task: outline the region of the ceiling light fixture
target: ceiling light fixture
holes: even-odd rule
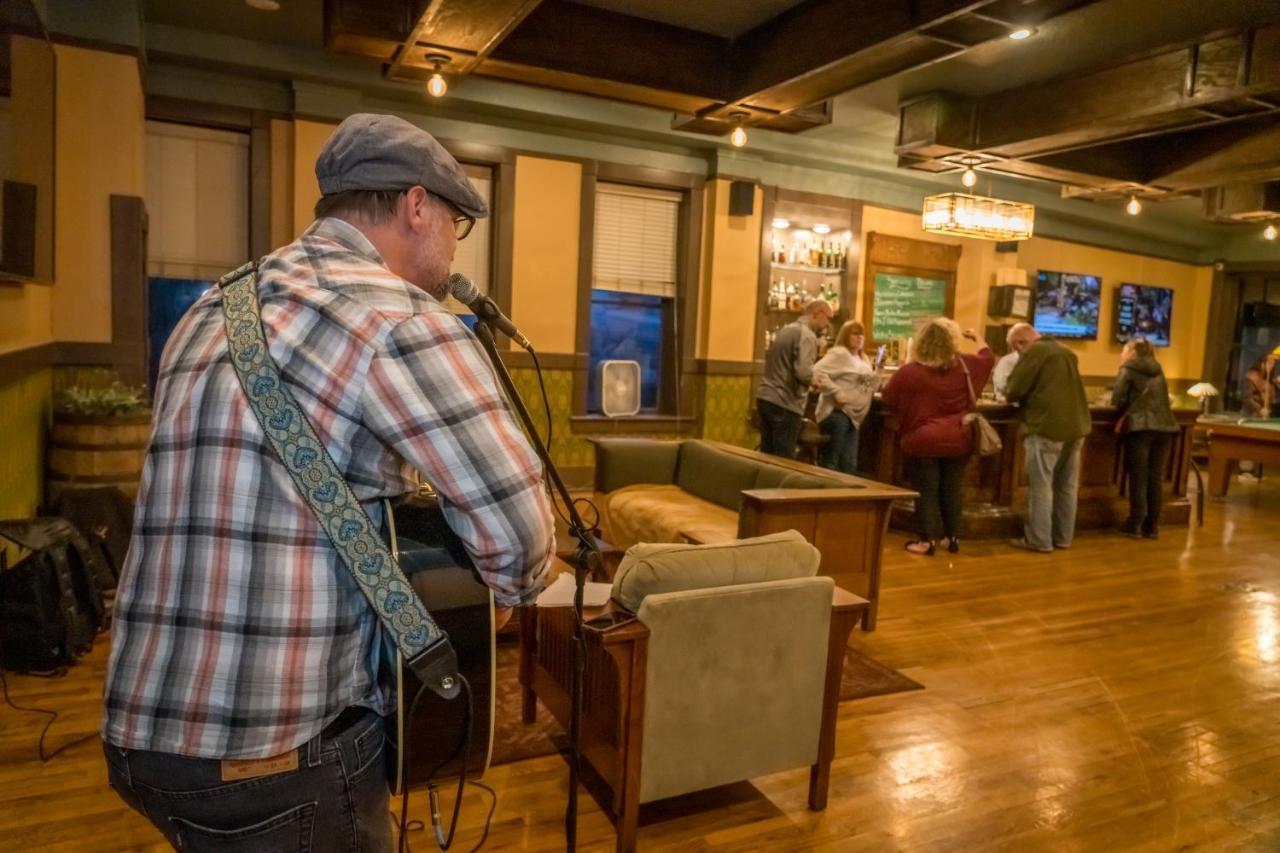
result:
[[[736,111],[729,114],[734,126],[730,136],[730,141],[733,146],[740,148],[746,145],[747,141],[747,135],[743,125],[744,120],[748,117],[748,113],[740,111]]]
[[[812,226],[813,231],[818,234],[825,235],[830,232],[830,226],[823,223],[819,223]]]
[[[922,219],[923,229],[929,232],[994,240],[1020,240],[1032,237],[1035,211],[1035,205],[961,193],[945,193],[926,197],[923,204]]]
[[[443,54],[430,54],[425,57],[427,61],[433,64],[434,71],[427,84],[427,91],[431,96],[439,98],[446,94],[448,87],[447,83],[441,72],[442,67],[450,61],[450,57]]]
[[[1030,27],[1021,27],[1010,32],[1008,36],[1011,40],[1019,41],[1027,39],[1035,33],[1035,29]]]
[[[977,174],[972,166],[968,166],[962,174],[961,179],[961,184],[967,188],[971,188],[976,185],[978,178]]]
[[[1127,213],[1132,216],[1136,216],[1142,212],[1142,206],[1136,197],[1131,195],[1125,209]]]
[[[1263,232],[1263,237],[1268,240],[1274,241],[1280,233],[1274,224],[1268,224]]]
[[[280,10],[281,4],[276,0],[244,0],[246,5],[256,10],[274,12]]]
[[[786,229],[790,227],[790,221],[784,218],[774,218],[771,223],[773,228],[778,229]]]

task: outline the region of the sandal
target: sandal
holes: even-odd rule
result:
[[[936,545],[934,541],[919,539],[914,539],[905,543],[904,547],[908,552],[919,555],[928,556],[934,556]]]

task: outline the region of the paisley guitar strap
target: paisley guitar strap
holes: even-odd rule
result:
[[[283,380],[269,352],[258,299],[256,263],[250,261],[217,282],[223,293],[222,305],[231,360],[254,415],[301,496],[315,516],[356,583],[399,648],[408,667],[425,686],[444,699],[453,699],[460,691],[456,655],[447,636],[438,627],[400,569],[371,518],[353,492]]]

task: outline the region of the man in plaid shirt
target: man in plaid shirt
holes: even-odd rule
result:
[[[104,744],[112,786],[180,849],[390,850],[381,717],[391,706],[376,680],[382,632],[378,619],[273,451],[246,400],[229,357],[219,288],[207,291],[185,315],[166,345],[156,396],[154,431],[143,472],[131,548],[120,582],[104,701]],[[429,134],[395,117],[365,114],[344,120],[322,150],[316,168],[322,194],[314,222],[299,239],[261,260],[258,288],[269,351],[301,408],[374,521],[383,522],[379,500],[415,489],[409,468],[418,469],[439,495],[446,517],[495,595],[500,622],[539,591],[554,546],[552,521],[538,460],[509,410],[482,350],[463,324],[442,306],[456,244],[488,210],[459,165]]]

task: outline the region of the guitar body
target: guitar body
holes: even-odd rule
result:
[[[390,513],[391,551],[440,629],[448,635],[458,658],[459,672],[470,684],[473,714],[470,727],[467,775],[478,779],[489,768],[493,739],[495,672],[494,610],[492,592],[478,578],[463,547],[445,523],[434,496],[413,496],[386,510]],[[395,679],[396,719],[388,721],[387,768],[392,794],[400,794],[402,779],[409,787],[424,785],[433,774],[437,782],[457,776],[462,767],[463,750],[459,749],[467,714],[466,691],[447,701],[425,689],[410,713],[421,684],[396,653]]]

